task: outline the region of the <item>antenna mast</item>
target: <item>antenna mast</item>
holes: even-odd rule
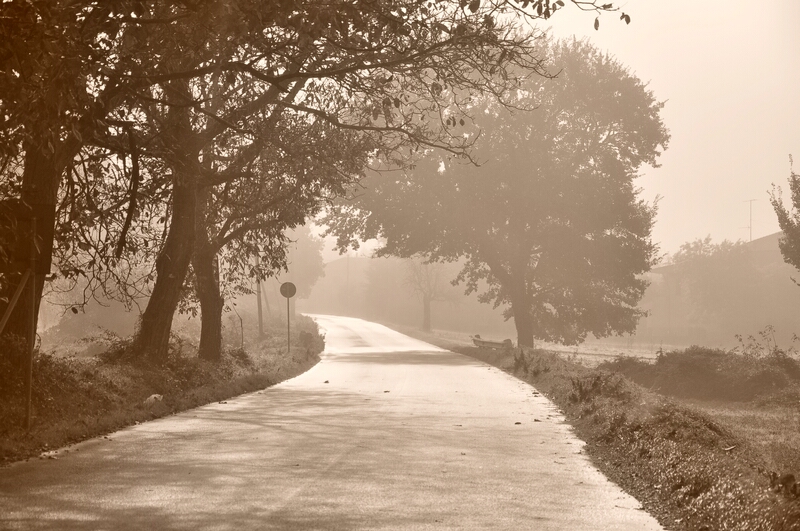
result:
[[[749,204],[749,224],[747,228],[749,229],[749,241],[752,242],[752,203],[757,200],[755,199],[750,199],[743,202],[748,202]]]

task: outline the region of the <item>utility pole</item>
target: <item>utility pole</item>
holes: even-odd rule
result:
[[[749,224],[747,228],[749,229],[749,241],[752,242],[752,203],[757,200],[755,199],[750,199],[743,202],[748,202],[749,204]]]

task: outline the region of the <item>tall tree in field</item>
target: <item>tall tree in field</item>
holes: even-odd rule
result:
[[[467,259],[458,279],[473,293],[484,282],[488,289],[479,295],[481,301],[507,306],[503,315],[514,320],[520,345],[531,346],[535,337],[570,344],[582,341],[590,333],[599,336],[632,331],[642,313],[636,306],[647,284],[637,276],[651,268],[657,250],[650,237],[656,208],[640,199],[634,181],[642,164],[654,164],[670,138],[658,114],[662,106],[644,84],[618,62],[583,42],[551,42],[548,61],[559,74],[556,79],[529,78],[518,93],[518,107],[536,107],[532,112],[510,112],[486,100],[473,108],[474,123],[485,131],[474,152],[480,168],[432,152],[415,169],[400,176],[371,176],[355,201],[341,204],[328,220],[341,245],[352,244],[354,238],[384,237],[386,242],[380,253],[401,256],[423,253],[433,260]]]
[[[432,263],[418,257],[413,257],[405,260],[406,270],[405,275],[405,283],[419,298],[422,303],[423,314],[422,321],[422,331],[431,331],[431,307],[433,302],[455,301],[453,288],[450,284],[450,278],[445,264],[439,263]]]

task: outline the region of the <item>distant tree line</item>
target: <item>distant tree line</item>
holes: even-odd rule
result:
[[[754,336],[768,327],[772,328],[776,341],[786,347],[797,330],[796,316],[800,308],[800,299],[791,282],[792,268],[784,263],[779,244],[782,234],[778,233],[748,242],[725,240],[716,244],[708,237],[684,243],[677,252],[653,270],[649,276],[651,283],[640,305],[648,314],[637,330],[635,341],[678,346],[698,345],[725,347],[736,346],[736,336]]]

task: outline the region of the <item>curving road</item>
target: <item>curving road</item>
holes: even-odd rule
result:
[[[492,367],[399,334],[379,325],[345,317],[314,316],[326,333],[327,348],[320,363],[305,374],[266,390],[140,425],[63,450],[56,459],[35,460],[0,469],[0,529],[115,530],[383,529],[646,530],[662,529],[638,504],[596,470],[582,453],[582,446],[553,405],[528,385]]]

